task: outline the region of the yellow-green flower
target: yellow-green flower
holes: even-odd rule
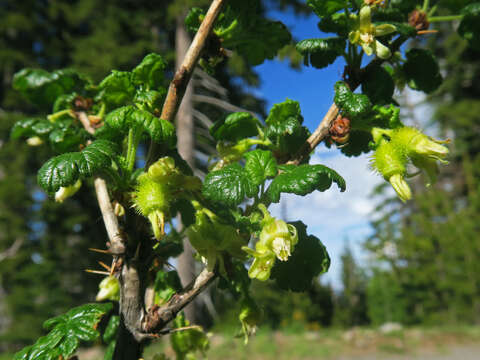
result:
[[[371,10],[370,6],[363,6],[360,11],[359,18],[357,21],[356,28],[349,33],[349,41],[353,44],[357,44],[361,46],[366,54],[369,55],[376,54],[379,58],[386,59],[391,56],[391,52],[389,48],[377,40],[376,37],[384,36],[392,33],[396,31],[396,27],[391,24],[384,24],[376,26],[371,22]]]
[[[262,229],[260,233],[259,240],[255,246],[255,250],[245,247],[241,248],[255,258],[248,272],[250,278],[255,278],[262,281],[266,281],[270,276],[271,270],[275,263],[276,258],[282,261],[287,261],[293,251],[295,246],[298,242],[298,236],[296,228],[292,225],[288,224],[284,221],[272,217],[264,205],[260,203],[259,208],[262,212],[264,216],[262,223]]]

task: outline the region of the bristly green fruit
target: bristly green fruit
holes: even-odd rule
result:
[[[161,240],[165,234],[164,228],[165,224],[165,218],[172,200],[171,194],[167,185],[163,183],[156,182],[147,174],[143,174],[138,179],[138,184],[135,190],[135,194],[134,203],[137,210],[140,214],[148,218],[151,223],[154,235],[157,240]]]

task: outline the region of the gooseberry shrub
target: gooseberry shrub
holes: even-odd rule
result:
[[[336,144],[345,157],[371,153],[371,167],[390,183],[403,202],[412,196],[406,179],[411,176],[412,166],[425,171],[431,184],[435,180],[438,162],[444,162],[449,150],[444,143],[426,136],[418,129],[406,126],[401,121],[399,104],[391,97],[406,86],[429,94],[441,85],[442,76],[432,52],[417,46],[401,52],[402,45],[429,33],[429,22],[441,20],[434,16],[438,7],[425,2],[388,0],[307,0],[308,4],[319,19],[318,28],[331,37],[304,39],[295,44],[297,51],[304,56],[305,65],[321,69],[343,56],[346,64],[343,76],[334,86],[334,103],[313,134],[304,126],[299,102],[289,99],[274,105],[264,121],[246,112],[231,113],[215,122],[210,131],[218,152],[204,179],[198,178],[177,151],[175,127],[172,120],[194,67],[197,63],[214,75],[216,64],[224,60],[228,50],[236,52],[254,66],[275,56],[280,49],[292,41],[287,26],[262,17],[257,0],[214,0],[209,11],[194,7],[186,17],[186,27],[197,36],[191,48],[195,54],[186,59],[170,82],[165,76],[168,65],[160,54],[149,54],[131,71],[113,71],[98,84],[73,70],[46,71],[26,68],[15,75],[13,87],[48,116],[18,120],[11,132],[12,139],[24,139],[32,146],[48,145],[55,155],[38,170],[38,183],[54,200],[62,202],[92,179],[108,234],[106,254],[113,256],[112,264],[101,284],[96,303],[83,305],[44,323],[48,334],[16,354],[15,359],[67,359],[73,355],[81,341],[103,341],[107,349],[104,359],[139,359],[145,342],[168,333],[178,358],[192,357],[196,351],[207,351],[208,339],[200,328],[190,326],[180,311],[217,278],[217,286],[229,292],[241,305],[239,318],[246,341],[261,320],[261,312],[249,288],[250,282],[272,280],[284,291],[306,291],[319,275],[329,270],[330,260],[327,250],[318,238],[309,234],[302,220],[288,223],[271,215],[267,207],[280,201],[282,192],[304,196],[313,192],[330,190],[333,184],[343,193],[347,184],[335,170],[320,164],[309,164],[310,153],[325,139],[328,147]],[[168,259],[180,255],[182,240],[187,235],[205,268],[190,286],[182,288],[177,273],[166,266]],[[479,48],[480,2],[464,7],[461,14],[445,19],[459,21],[458,31],[474,50]],[[149,146],[147,158],[142,163],[136,153],[142,144]],[[182,222],[183,230],[177,232],[173,223],[175,218]]]

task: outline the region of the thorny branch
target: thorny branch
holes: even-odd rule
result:
[[[122,232],[119,226],[118,220],[114,212],[108,192],[107,183],[101,178],[97,177],[94,181],[97,199],[102,215],[104,221],[110,244],[109,249],[113,255],[120,255],[125,253],[125,240],[123,237]],[[91,125],[86,113],[82,111],[76,113],[77,117],[87,132],[94,134],[95,130]]]

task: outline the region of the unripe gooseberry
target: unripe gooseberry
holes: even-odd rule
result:
[[[164,234],[164,229],[165,215],[168,211],[172,198],[168,186],[165,184],[154,181],[147,175],[141,175],[138,180],[138,184],[136,188],[134,201],[137,211],[142,215],[146,217],[150,220],[155,237],[157,240],[161,240]]]

